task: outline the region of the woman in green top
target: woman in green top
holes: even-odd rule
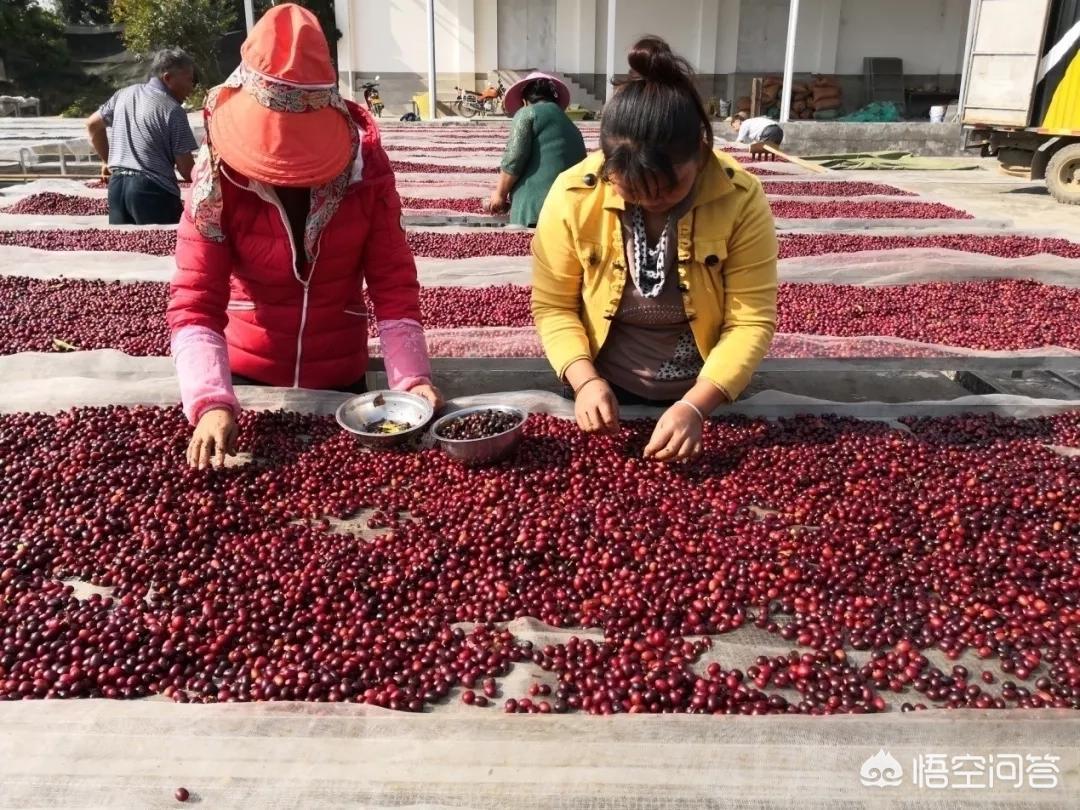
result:
[[[504,103],[506,111],[514,116],[509,139],[503,156],[498,185],[484,205],[486,211],[497,214],[510,212],[510,224],[527,227],[535,227],[543,204],[551,187],[558,175],[580,162],[587,156],[581,132],[565,113],[571,94],[564,83],[546,74],[534,73],[509,88]]]

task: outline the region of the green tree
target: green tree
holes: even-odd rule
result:
[[[103,101],[112,90],[99,79],[88,76],[70,54],[63,33],[63,24],[58,15],[41,7],[33,0],[0,0],[0,57],[3,61],[8,79],[6,83],[0,82],[0,92],[36,96],[42,100],[43,113],[55,113],[67,106],[78,96],[85,97],[88,104]]]
[[[147,55],[161,47],[180,47],[189,53],[195,61],[199,71],[201,83],[206,87],[223,79],[216,53],[219,41],[223,35],[232,30],[237,20],[233,0],[113,0],[112,12],[114,21],[125,26],[124,41],[130,51]]]
[[[62,19],[69,24],[84,25],[99,25],[108,24],[112,21],[110,13],[109,0],[57,0],[57,8]]]

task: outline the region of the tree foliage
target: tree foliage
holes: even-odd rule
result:
[[[66,107],[78,95],[91,95],[105,99],[111,90],[99,79],[86,75],[80,66],[72,57],[64,38],[63,23],[58,15],[42,7],[32,0],[0,0],[0,59],[4,61],[7,83],[0,82],[0,92],[35,96],[41,99],[44,113],[54,113]]]
[[[195,59],[202,84],[207,85],[215,83],[223,77],[217,57],[217,47],[222,36],[235,28],[237,20],[235,3],[230,0],[113,0],[112,11],[113,19],[124,26],[124,42],[128,49],[136,53],[147,55],[162,47],[181,47]]]
[[[84,25],[103,25],[108,24],[112,21],[110,11],[109,0],[57,0],[57,7],[60,17],[69,24]]]

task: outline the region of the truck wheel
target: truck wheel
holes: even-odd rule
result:
[[[1053,197],[1060,203],[1065,204],[1080,205],[1080,142],[1065,147],[1056,152],[1047,165],[1046,179],[1049,190]]]

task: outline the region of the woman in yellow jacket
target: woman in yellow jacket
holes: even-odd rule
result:
[[[646,456],[664,462],[700,454],[705,415],[741,394],[768,349],[776,325],[777,243],[773,218],[760,183],[729,156],[714,152],[712,125],[693,82],[692,68],[661,40],[650,36],[637,43],[628,55],[631,71],[603,112],[600,151],[560,176],[544,204],[534,240],[532,312],[546,353],[557,374],[573,391],[577,424],[586,432],[617,431],[619,404],[668,404],[646,449]]]

